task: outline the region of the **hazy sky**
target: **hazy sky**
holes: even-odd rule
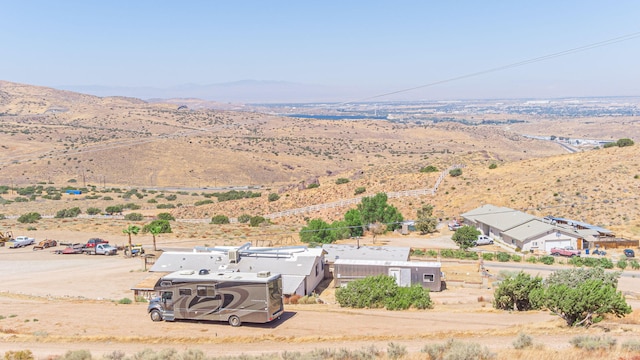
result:
[[[509,69],[405,92],[393,98],[424,99],[640,95],[640,2],[636,1],[391,1],[158,1],[117,0],[87,1],[32,1],[0,0],[0,80],[47,86],[173,87],[189,84],[207,85],[246,80],[279,81],[336,88],[352,100],[419,86],[583,46],[634,33],[639,35],[631,40]]]

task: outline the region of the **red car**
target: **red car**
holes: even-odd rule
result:
[[[101,243],[108,243],[108,241],[98,238],[90,238],[85,246],[88,248],[92,248]]]

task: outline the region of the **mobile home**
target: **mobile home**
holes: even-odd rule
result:
[[[187,270],[176,271],[160,278],[154,287],[159,296],[150,301],[148,308],[148,312],[153,321],[172,321],[180,319],[197,320],[226,321],[233,326],[240,326],[243,322],[260,323],[266,323],[278,318],[283,313],[282,284],[281,275],[263,271],[256,273],[230,272],[210,272],[204,269],[199,271]]]
[[[368,276],[385,275],[394,277],[398,286],[409,286],[417,284],[432,291],[443,291],[446,287],[443,274],[441,272],[441,263],[437,262],[395,261],[365,260],[337,259],[334,264],[334,272],[335,286],[338,287],[346,286],[347,283],[354,280],[362,279]]]

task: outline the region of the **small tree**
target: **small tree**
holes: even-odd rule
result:
[[[35,223],[39,220],[41,219],[41,215],[39,213],[35,212],[29,212],[31,213],[26,213],[20,216],[17,220],[18,222],[23,223]]]
[[[372,197],[363,197],[361,201],[357,206],[357,210],[361,213],[361,220],[363,224],[372,224],[378,222],[385,224],[388,224],[388,230],[393,231],[401,225],[399,225],[403,220],[402,214],[395,207],[388,204],[387,201],[388,198],[386,193],[379,193]]]
[[[478,237],[481,233],[476,228],[471,226],[465,225],[456,230],[452,236],[452,240],[461,248],[459,249],[465,250],[475,245],[475,243]]]
[[[618,147],[634,146],[634,141],[628,138],[620,138],[616,143]]]
[[[175,217],[172,214],[164,212],[165,213],[161,213],[157,214],[157,219],[171,221],[175,221]]]
[[[139,234],[140,228],[137,226],[133,225],[129,225],[127,228],[122,230],[123,232],[124,233],[128,235],[129,251],[129,256],[131,256],[132,252],[132,234],[135,235]]]
[[[433,210],[433,206],[428,204],[417,210],[417,219],[415,223],[415,228],[423,234],[432,233],[436,231],[437,223],[437,219],[432,216]]]
[[[299,234],[301,241],[307,243],[332,243],[332,238],[331,229],[330,225],[321,219],[313,219],[307,222],[307,226],[302,228]]]
[[[142,221],[144,218],[143,214],[134,212],[125,215],[124,219],[130,221]]]
[[[542,277],[534,277],[521,271],[515,276],[508,277],[501,281],[494,293],[494,304],[495,309],[525,311],[538,308],[538,304],[532,304],[530,297],[530,293],[535,289],[540,289],[542,286]]]
[[[230,222],[229,217],[225,215],[220,214],[215,216],[211,218],[211,224],[229,224]]]
[[[360,212],[356,209],[351,209],[345,213],[344,218],[346,224],[349,228],[351,237],[363,236],[363,230],[361,216]]]

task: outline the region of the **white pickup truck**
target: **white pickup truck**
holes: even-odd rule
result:
[[[117,253],[117,248],[107,243],[100,243],[92,247],[87,247],[83,248],[83,252],[87,255],[116,255]]]
[[[33,245],[35,243],[35,239],[25,236],[18,236],[7,242],[7,245],[11,248],[17,248],[24,247],[29,245]]]

